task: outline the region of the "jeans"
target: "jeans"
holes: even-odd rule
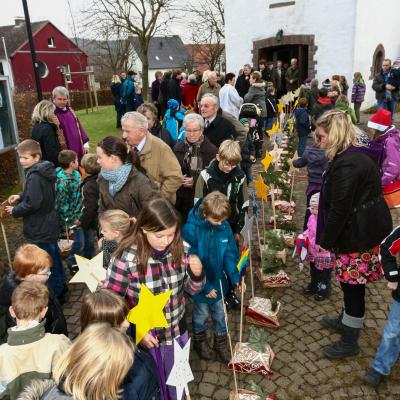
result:
[[[72,247],[70,253],[67,258],[67,264],[70,270],[75,263],[76,265],[75,254],[82,255],[83,253],[84,248],[85,244],[85,236],[82,228],[80,227],[79,227],[74,230],[74,234]]]
[[[298,147],[297,152],[298,150],[298,155],[300,158],[303,154],[305,150],[307,143],[308,136],[299,136],[298,139]]]
[[[389,375],[391,367],[393,366],[398,358],[400,351],[400,302],[393,300],[392,306],[387,323],[386,323],[380,345],[372,365],[372,368],[383,375]]]
[[[266,130],[270,130],[272,128],[273,124],[273,117],[264,117],[263,119],[264,125],[264,129]]]
[[[53,263],[50,269],[51,274],[48,281],[48,284],[56,296],[61,294],[66,284],[67,280],[62,261],[61,255],[59,250],[57,242],[52,243],[34,243],[39,247],[45,251],[51,256]]]
[[[84,246],[82,254],[83,254],[83,257],[90,259],[93,257],[95,250],[94,246],[95,242],[95,230],[91,229],[83,230],[84,234]]]
[[[247,164],[245,165],[241,165],[241,167],[244,172],[246,176],[246,181],[248,186],[252,181],[253,180],[252,171],[252,165]]]
[[[388,110],[391,112],[391,122],[393,122],[394,115],[397,103],[395,99],[392,98],[390,101],[385,101],[378,103],[378,108],[380,108]]]
[[[222,301],[218,300],[216,303],[212,304],[204,303],[196,301],[193,302],[192,319],[193,330],[195,334],[202,333],[208,329],[208,325],[207,322],[210,315],[212,319],[213,332],[218,336],[223,336],[227,335],[225,320]]]

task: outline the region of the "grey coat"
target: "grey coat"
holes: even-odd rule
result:
[[[250,103],[256,104],[257,105],[261,108],[262,112],[261,113],[261,117],[267,117],[266,103],[265,99],[266,95],[265,86],[265,82],[258,80],[250,86],[250,88],[246,95],[244,97],[245,102]]]
[[[24,390],[18,397],[19,400],[73,400],[72,398],[59,390],[57,386],[53,380],[33,380]]]

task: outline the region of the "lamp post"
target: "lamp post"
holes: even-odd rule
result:
[[[37,62],[36,55],[33,38],[28,7],[27,0],[22,0],[24,12],[26,26],[31,55],[34,72],[37,95],[38,101],[41,101],[43,98],[40,79],[39,70],[39,66]]]

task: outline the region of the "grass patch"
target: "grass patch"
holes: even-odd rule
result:
[[[116,128],[116,114],[114,106],[99,106],[98,111],[94,108],[94,112],[89,111],[87,115],[85,110],[80,110],[76,112],[77,115],[83,126],[85,130],[89,135],[91,147],[91,151],[94,152],[96,144],[105,137],[112,135],[117,136],[121,136],[121,130]]]

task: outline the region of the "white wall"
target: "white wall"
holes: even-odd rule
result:
[[[373,0],[358,0],[357,9],[357,16],[353,68],[354,72],[358,71],[362,73],[367,86],[366,99],[363,104],[363,108],[367,108],[375,103],[375,93],[372,89],[372,80],[369,80],[373,57],[374,52],[379,43],[385,47],[385,57],[393,60],[400,56],[400,25],[398,19],[400,11],[400,0],[387,0],[380,2]]]

